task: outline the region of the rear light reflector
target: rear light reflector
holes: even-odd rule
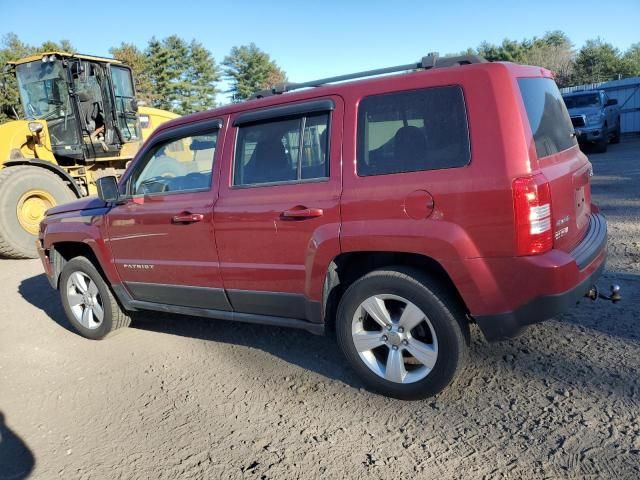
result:
[[[541,254],[553,249],[553,241],[551,207],[551,196],[549,184],[543,174],[518,178],[513,181],[513,194],[516,234],[516,254],[521,256]]]

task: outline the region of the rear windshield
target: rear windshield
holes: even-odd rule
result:
[[[576,144],[576,140],[573,134],[573,127],[562,97],[554,81],[547,78],[519,78],[518,82],[535,142],[537,157],[542,158],[570,148]]]

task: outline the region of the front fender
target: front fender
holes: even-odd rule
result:
[[[66,243],[77,243],[87,245],[94,254],[108,281],[111,285],[120,284],[121,280],[112,260],[110,250],[104,239],[105,227],[104,218],[108,208],[102,208],[89,210],[69,212],[45,219],[42,229],[43,249],[48,250],[55,248],[55,244]]]

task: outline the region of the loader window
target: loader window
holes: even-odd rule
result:
[[[21,64],[16,67],[16,73],[20,96],[25,115],[29,119],[46,120],[51,140],[52,146],[71,145],[79,144],[79,139],[75,115],[69,97],[68,89],[65,78],[65,73],[59,60],[45,62],[38,61]]]
[[[138,131],[137,112],[137,105],[136,105],[132,78],[130,70],[126,68],[111,65],[111,74],[115,99],[115,108],[118,121],[118,126],[125,140],[130,141],[140,138],[140,132]]]

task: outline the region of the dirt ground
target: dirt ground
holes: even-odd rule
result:
[[[469,366],[457,383],[435,398],[419,402],[401,402],[369,393],[345,365],[333,339],[290,330],[174,316],[151,315],[137,321],[133,327],[104,342],[88,341],[71,332],[56,295],[44,278],[39,261],[0,261],[0,479],[38,478],[42,479],[223,478],[272,479],[295,478],[575,478],[638,479],[640,470],[640,139],[611,146],[607,154],[590,154],[594,166],[593,193],[610,223],[610,256],[608,271],[599,284],[620,283],[624,299],[621,304],[583,302],[563,317],[534,326],[516,340],[488,345],[474,327]]]

